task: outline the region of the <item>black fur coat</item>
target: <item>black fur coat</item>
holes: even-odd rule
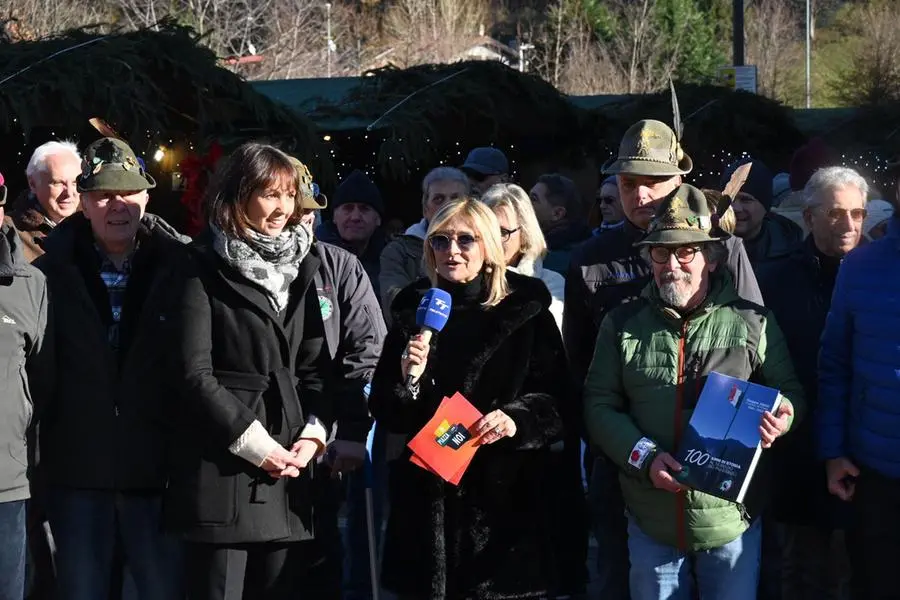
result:
[[[409,462],[410,450],[391,463],[389,484],[391,509],[384,547],[383,586],[403,596],[432,600],[545,598],[554,567],[547,515],[551,492],[543,484],[551,445],[563,437],[564,422],[573,419],[565,355],[558,329],[549,311],[550,294],[541,280],[508,273],[511,293],[495,307],[484,308],[473,302],[468,308],[454,304],[447,326],[433,340],[418,399],[413,399],[402,380],[399,358],[410,336],[416,333],[415,312],[422,295],[431,285],[424,279],[400,291],[393,304],[394,325],[388,335],[373,381],[370,407],[378,423],[411,439],[432,416],[442,397],[459,391],[484,414],[500,408],[516,422],[517,435],[480,448],[457,487]]]

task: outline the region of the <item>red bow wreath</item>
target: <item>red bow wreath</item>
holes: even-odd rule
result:
[[[200,233],[205,226],[205,219],[204,208],[202,204],[203,196],[211,174],[223,153],[222,148],[218,142],[212,142],[209,151],[206,155],[192,155],[184,158],[181,162],[181,171],[184,183],[184,189],[180,201],[187,211],[186,228],[186,233],[192,237]]]

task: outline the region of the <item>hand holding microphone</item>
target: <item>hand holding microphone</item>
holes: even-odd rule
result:
[[[427,361],[432,336],[443,329],[450,315],[452,300],[447,292],[438,288],[432,288],[423,295],[416,312],[416,323],[420,330],[419,334],[412,336],[401,357],[401,371],[408,387],[416,383],[423,374]]]

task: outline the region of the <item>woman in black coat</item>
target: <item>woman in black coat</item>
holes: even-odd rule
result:
[[[323,327],[313,281],[319,260],[308,252],[313,238],[310,229],[301,225],[300,194],[311,194],[310,182],[302,180],[286,155],[271,146],[245,144],[226,160],[207,193],[210,227],[192,246],[192,259],[186,268],[180,313],[179,379],[182,409],[174,452],[167,511],[169,525],[187,539],[188,598],[192,600],[302,598],[302,577],[307,545],[301,542],[312,538],[311,469],[306,466],[324,449],[329,412],[323,396],[323,377],[327,367]]]
[[[542,281],[506,272],[496,216],[481,202],[467,199],[447,204],[430,223],[424,259],[431,280],[420,280],[401,291],[393,302],[394,325],[389,333],[373,381],[369,405],[376,419],[390,430],[412,438],[434,414],[442,398],[460,391],[484,416],[470,429],[481,445],[458,487],[409,462],[410,451],[391,464],[389,484],[391,508],[384,548],[383,584],[402,598],[426,600],[545,598],[554,566],[545,517],[547,495],[541,483],[551,444],[561,438],[568,387],[566,362],[558,329],[549,310],[550,295]],[[414,316],[422,295],[433,285],[450,292],[453,301],[447,326],[427,345],[419,338]],[[414,364],[425,365],[421,378],[407,386],[408,369]]]

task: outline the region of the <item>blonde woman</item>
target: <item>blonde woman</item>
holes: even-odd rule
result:
[[[384,543],[383,585],[403,599],[439,600],[505,598],[546,598],[553,557],[546,522],[547,506],[543,483],[552,444],[562,437],[564,402],[570,395],[566,361],[559,333],[549,309],[551,299],[545,285],[535,279],[507,271],[498,221],[488,206],[468,198],[447,203],[429,222],[424,249],[424,262],[427,276],[400,291],[393,303],[393,319],[372,384],[370,409],[377,420],[391,431],[412,438],[433,415],[442,399],[460,391],[484,416],[469,430],[481,446],[457,487],[409,462],[409,454],[391,463],[390,488],[391,511]],[[433,286],[449,291],[453,302],[447,326],[427,345],[419,338],[415,320],[416,309],[424,293]],[[424,365],[423,375],[408,387],[406,379],[412,365]]]
[[[506,265],[509,270],[523,275],[535,277],[542,280],[550,291],[552,299],[550,309],[561,331],[564,301],[565,280],[558,272],[543,268],[543,259],[547,252],[548,248],[533,208],[531,199],[519,185],[501,183],[490,187],[480,199],[493,209],[499,223]]]

